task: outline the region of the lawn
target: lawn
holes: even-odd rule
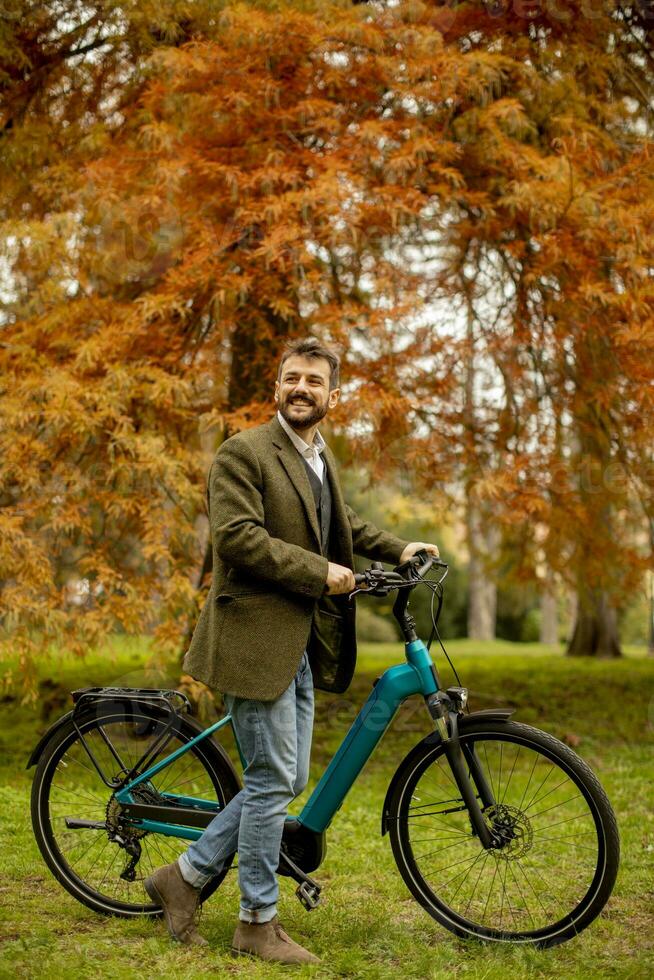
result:
[[[596,770],[619,817],[623,859],[614,894],[602,915],[579,938],[548,951],[482,945],[460,941],[438,925],[414,901],[397,873],[387,838],[380,835],[380,813],[386,787],[401,758],[431,727],[421,699],[406,701],[329,828],[327,859],[314,875],[323,885],[324,904],[309,914],[298,904],[290,879],[281,878],[280,918],[292,936],[322,957],[322,965],[295,972],[320,977],[442,977],[493,978],[506,975],[531,978],[644,977],[654,976],[654,921],[652,899],[654,852],[653,782],[654,704],[654,661],[633,650],[620,662],[571,661],[540,645],[483,644],[455,640],[447,646],[471,695],[472,707],[510,706],[518,720],[537,725],[564,739]],[[0,733],[0,795],[3,845],[0,851],[0,977],[127,978],[154,974],[171,978],[229,976],[266,977],[288,975],[288,969],[232,959],[228,952],[239,902],[236,876],[233,871],[203,909],[201,927],[211,949],[190,949],[171,942],[161,922],[102,918],[75,901],[50,875],[33,841],[29,812],[29,791],[34,770],[25,770],[26,759],[39,734],[69,706],[68,692],[76,687],[100,684],[177,686],[176,670],[148,657],[148,643],[116,641],[107,652],[91,654],[83,661],[60,655],[41,679],[39,703],[29,706],[8,695],[3,700]],[[355,682],[344,696],[318,694],[310,786],[292,808],[298,810],[348,728],[375,677],[398,659],[399,646],[362,645]],[[453,683],[450,671],[439,656],[443,684]],[[221,736],[223,744],[233,754],[229,735]]]

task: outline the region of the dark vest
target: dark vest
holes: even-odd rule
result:
[[[315,502],[319,526],[321,531],[321,545],[323,554],[327,554],[331,524],[332,499],[326,465],[323,460],[323,478],[322,482],[305,458],[301,456],[304,463],[311,486]]]

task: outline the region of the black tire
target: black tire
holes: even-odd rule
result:
[[[31,797],[31,812],[34,835],[46,864],[63,887],[81,903],[99,913],[128,918],[139,916],[157,917],[163,914],[160,906],[151,902],[141,883],[156,867],[174,860],[190,842],[162,835],[140,832],[134,834],[142,849],[134,883],[119,878],[129,859],[129,853],[109,839],[107,830],[67,829],[64,822],[65,817],[98,821],[117,816],[119,806],[95,769],[71,720],[58,730],[44,750],[34,776]],[[101,702],[76,721],[108,778],[114,778],[119,768],[99,734],[100,724],[119,750],[119,755],[133,765],[161,730],[167,716],[157,707],[148,703]],[[200,742],[153,778],[152,783],[159,790],[178,791],[178,780],[183,779],[187,793],[216,801],[222,808],[240,790],[239,781],[229,758],[222,748],[209,738]],[[162,758],[204,730],[188,716],[180,716],[172,731],[172,738],[157,755]],[[200,893],[204,902],[221,884],[233,861],[231,854],[218,875],[209,880]],[[73,861],[73,854],[79,846],[82,850]]]
[[[459,937],[551,947],[571,938],[588,926],[602,910],[613,888],[619,864],[619,838],[616,820],[607,796],[589,767],[567,746],[539,730],[516,722],[462,721],[460,745],[474,748],[495,798],[496,807],[485,812],[490,825],[510,827],[506,846],[498,850],[484,850],[473,830],[440,741],[430,736],[414,747],[401,764],[395,776],[387,816],[393,854],[402,877],[415,898],[435,920]]]

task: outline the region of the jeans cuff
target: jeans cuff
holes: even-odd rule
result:
[[[269,922],[277,913],[277,907],[274,905],[261,909],[257,909],[253,910],[244,908],[241,904],[239,911],[239,917],[240,921],[252,924]]]
[[[178,859],[178,865],[183,878],[189,884],[196,888],[200,888],[209,880],[211,876],[198,871],[190,862],[185,853],[182,853]]]

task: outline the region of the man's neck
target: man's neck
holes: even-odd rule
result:
[[[318,429],[319,422],[307,428],[299,429],[291,424],[288,419],[284,419],[291,429],[308,445],[312,445],[315,437],[315,434]]]
[[[307,429],[298,429],[291,425],[291,426],[300,438],[304,440],[308,445],[312,445],[314,440],[315,434],[318,428],[318,424],[316,424]]]

